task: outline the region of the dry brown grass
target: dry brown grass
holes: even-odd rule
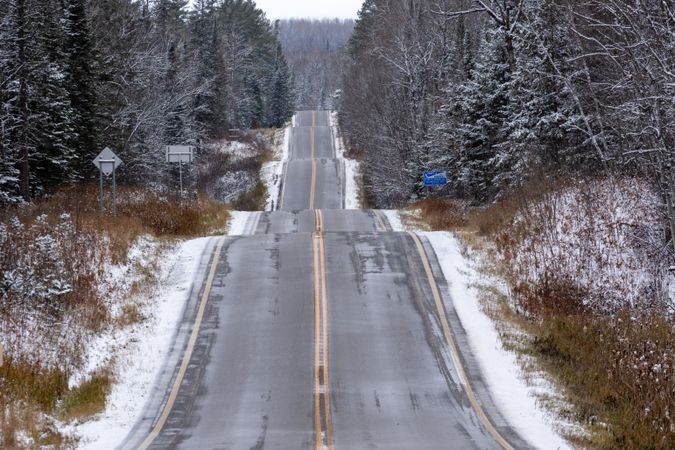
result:
[[[266,185],[262,181],[258,181],[252,190],[247,191],[240,195],[231,205],[234,210],[243,211],[263,211],[265,208],[268,194]]]
[[[462,201],[446,198],[433,198],[420,201],[412,204],[406,209],[409,211],[419,211],[418,217],[429,230],[436,231],[461,228],[466,225],[467,205]],[[410,220],[416,220],[411,217]]]
[[[613,204],[607,204],[599,191],[603,185],[602,181],[589,184],[576,199],[578,210],[565,213],[567,222],[563,221],[562,201],[557,193],[569,192],[574,183],[534,185],[515,193],[488,207],[465,210],[458,218],[447,200],[417,203],[413,207],[430,229],[456,229],[466,245],[483,255],[484,271],[504,279],[510,287],[510,296],[506,297],[481,285],[487,313],[495,320],[507,347],[521,355],[533,371],[544,370],[560,388],[565,397],[564,410],[558,412],[585,426],[589,433],[572,437],[574,443],[584,448],[610,449],[675,449],[675,324],[659,299],[660,293],[654,289],[625,293],[637,300],[626,303],[616,297],[622,286],[607,274],[618,269],[612,263],[612,252],[635,251],[638,258],[651,254],[649,240],[654,238],[644,226],[649,220],[644,214],[636,225],[621,221],[618,227],[612,224],[609,216],[617,211]],[[578,236],[580,260],[575,263],[575,253],[564,253],[561,260],[550,260],[550,256],[573,234]],[[606,290],[604,300],[594,284],[591,270],[599,271],[597,280],[615,288]],[[632,261],[627,257],[618,268],[630,278]],[[639,206],[642,199],[624,191],[617,194]],[[652,272],[656,280],[663,274],[656,263]],[[625,278],[625,286],[640,282]],[[577,227],[568,227],[570,216]],[[568,267],[575,267],[575,272],[566,272]],[[652,266],[641,266],[648,272]],[[594,263],[592,270],[586,259]]]
[[[127,263],[129,248],[143,235],[153,235],[160,238],[191,237],[224,231],[229,215],[228,208],[203,196],[182,202],[156,193],[130,188],[119,189],[118,215],[114,217],[99,212],[97,186],[65,188],[48,199],[25,206],[4,209],[0,215],[0,323],[6,355],[0,370],[0,399],[4,409],[0,422],[0,441],[5,449],[23,445],[17,436],[28,436],[36,446],[51,444],[57,448],[68,441],[56,432],[49,418],[58,416],[66,420],[83,419],[102,410],[112,380],[109,372],[103,371],[94,374],[82,384],[70,389],[68,383],[69,376],[80,368],[88,337],[111,325],[123,327],[143,320],[142,306],[131,302],[121,305],[121,312],[111,322],[110,299],[101,287],[109,265]],[[156,278],[158,268],[150,259],[144,267],[138,267],[136,280],[130,288],[130,294],[144,293]]]
[[[61,420],[68,422],[74,420],[86,419],[101,412],[105,409],[107,397],[111,389],[113,381],[112,375],[108,369],[100,369],[79,385],[68,391],[61,401],[57,412]]]

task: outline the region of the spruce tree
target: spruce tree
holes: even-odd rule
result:
[[[473,199],[484,201],[494,196],[497,191],[493,181],[496,175],[496,161],[497,151],[496,146],[504,140],[504,124],[507,119],[508,97],[508,86],[511,80],[511,76],[503,33],[498,29],[492,29],[487,32],[482,44],[470,78],[457,92],[456,100],[463,120],[458,131],[461,151],[459,179],[460,188],[464,194]]]
[[[275,69],[272,76],[270,97],[269,104],[269,115],[267,123],[274,127],[282,127],[287,120],[289,120],[293,112],[293,106],[291,78],[280,44],[277,47],[275,62]]]
[[[86,0],[64,0],[64,16],[65,42],[64,51],[66,58],[66,77],[71,104],[74,111],[74,126],[77,137],[74,147],[77,155],[76,164],[77,173],[82,178],[87,179],[93,177],[95,169],[91,163],[96,154],[100,151],[96,127],[96,109],[95,80],[92,68],[94,60],[94,54],[86,12]]]

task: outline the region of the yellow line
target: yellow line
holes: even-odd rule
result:
[[[320,409],[320,380],[319,376],[320,342],[320,311],[319,306],[320,302],[319,281],[319,267],[318,242],[317,235],[315,232],[312,237],[314,258],[314,308],[315,312],[314,317],[314,359],[313,368],[314,382],[313,397],[314,401],[315,441],[315,448],[319,450],[323,447],[321,418]]]
[[[469,400],[473,408],[476,412],[480,420],[488,431],[499,444],[506,450],[515,450],[497,430],[488,418],[477,399],[470,384],[460,358],[458,350],[454,340],[449,326],[440,294],[425,250],[418,236],[410,231],[409,235],[413,238],[422,261],[432,292],[441,323],[443,333],[462,384]]]
[[[175,402],[190,361],[194,349],[201,325],[215,275],[221,251],[225,241],[221,238],[216,247],[211,264],[210,272],[208,276],[203,294],[201,298],[199,309],[193,325],[193,329],[179,371],[175,380],[168,400],[160,416],[158,421],[152,431],[139,447],[139,450],[146,450],[153,442],[159,434],[166,422]]]
[[[312,111],[312,127],[315,127],[316,125],[316,112],[314,111]]]
[[[313,390],[315,433],[315,450],[333,450],[329,380],[328,325],[328,315],[326,277],[326,268],[325,245],[323,233],[323,214],[321,210],[314,210],[315,218],[315,230],[312,235],[314,258],[314,307],[315,311],[314,318],[314,359],[313,366],[314,386]],[[324,400],[325,430],[322,421],[321,400],[322,396]]]
[[[329,365],[329,351],[328,328],[328,320],[326,278],[326,265],[325,248],[323,234],[319,234],[320,242],[321,264],[322,294],[323,328],[323,348],[324,384],[324,399],[325,409],[326,431],[326,441],[328,450],[333,450],[330,398]],[[323,231],[323,215],[321,210],[319,210],[321,228]]]

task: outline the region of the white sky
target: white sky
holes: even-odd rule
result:
[[[270,20],[289,18],[356,18],[358,12],[362,6],[363,0],[254,0],[257,6],[264,11]]]

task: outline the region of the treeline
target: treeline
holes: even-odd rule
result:
[[[288,19],[279,22],[279,36],[286,59],[292,72],[298,108],[304,110],[315,109],[324,110],[335,108],[335,94],[340,88],[342,82],[344,62],[344,49],[354,29],[354,21],[337,19]]]
[[[451,181],[445,192],[478,204],[489,202],[538,177],[621,174],[647,176],[659,186],[672,229],[675,233],[675,106],[675,5],[672,1],[584,0],[365,0],[349,47],[349,61],[339,115],[345,137],[353,150],[366,153],[365,180],[371,202],[382,207],[396,206],[425,195],[421,182],[423,171],[432,169],[448,170]]]
[[[294,110],[290,74],[277,37],[277,30],[251,0],[197,0],[189,10],[187,0],[6,0],[0,4],[0,204],[28,200],[64,183],[91,179],[97,173],[92,161],[104,146],[110,146],[124,161],[122,176],[130,181],[161,182],[165,170],[163,148],[164,144],[191,144],[201,152],[208,140],[220,137],[230,129],[281,126]]]

